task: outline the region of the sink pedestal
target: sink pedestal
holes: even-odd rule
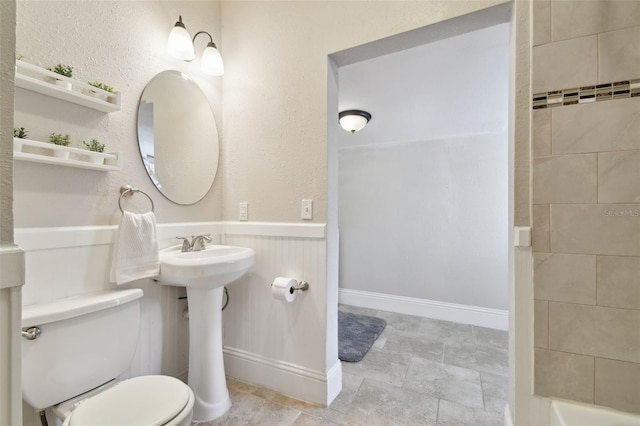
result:
[[[195,397],[193,416],[193,421],[209,421],[221,416],[231,407],[231,403],[226,383],[223,355],[221,312],[223,293],[223,287],[208,289],[187,287],[189,315],[189,364],[188,385],[193,390]]]
[[[194,393],[195,398],[193,416],[193,421],[209,421],[221,416],[230,408],[231,404],[226,384],[223,355],[222,332],[222,316],[221,311],[224,286],[229,285],[248,272],[254,262],[256,252],[251,248],[215,245],[210,245],[201,250],[183,252],[181,244],[161,250],[159,255],[161,267],[157,283],[164,285],[185,286],[187,290],[189,313],[189,375],[188,384]]]

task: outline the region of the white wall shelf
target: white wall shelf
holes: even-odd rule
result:
[[[14,160],[42,163],[58,165],[62,166],[104,171],[114,171],[121,170],[122,166],[122,162],[120,153],[102,153],[94,152],[83,149],[68,147],[26,139],[14,138]]]
[[[35,65],[23,61],[17,60],[16,65],[15,83],[17,87],[22,88],[93,109],[107,113],[119,111],[121,103],[121,95],[119,91],[111,93],[74,79],[65,77]],[[56,80],[60,80],[72,84],[70,89],[56,85]]]

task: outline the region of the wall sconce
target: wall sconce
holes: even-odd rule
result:
[[[170,33],[167,44],[167,49],[170,55],[189,62],[195,59],[195,54],[194,43],[197,36],[201,34],[205,34],[209,36],[210,40],[202,54],[201,63],[202,72],[209,75],[220,76],[224,74],[224,65],[220,54],[210,34],[204,31],[197,32],[192,39],[183,22],[180,15],[179,19]]]
[[[342,128],[352,133],[361,130],[369,122],[372,117],[370,113],[360,110],[347,110],[339,113],[339,122]]]

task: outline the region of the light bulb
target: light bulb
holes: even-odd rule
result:
[[[220,76],[224,74],[224,67],[223,62],[221,56],[214,43],[209,42],[202,55],[201,62],[201,68],[204,73],[209,75]]]
[[[169,54],[176,58],[188,61],[195,59],[195,52],[192,40],[182,21],[181,16],[170,33],[167,44],[167,50]]]
[[[371,114],[364,111],[356,110],[350,110],[348,111],[344,111],[339,113],[339,122],[342,128],[352,133],[363,129],[371,118]]]

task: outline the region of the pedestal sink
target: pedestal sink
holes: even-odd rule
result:
[[[221,314],[223,287],[238,279],[248,271],[254,263],[255,253],[252,249],[232,246],[209,245],[203,251],[181,252],[181,244],[160,251],[161,271],[157,281],[161,284],[187,287],[189,314],[189,375],[188,384],[195,394],[193,421],[209,421],[221,416],[230,408],[231,404],[226,384],[223,355]]]

